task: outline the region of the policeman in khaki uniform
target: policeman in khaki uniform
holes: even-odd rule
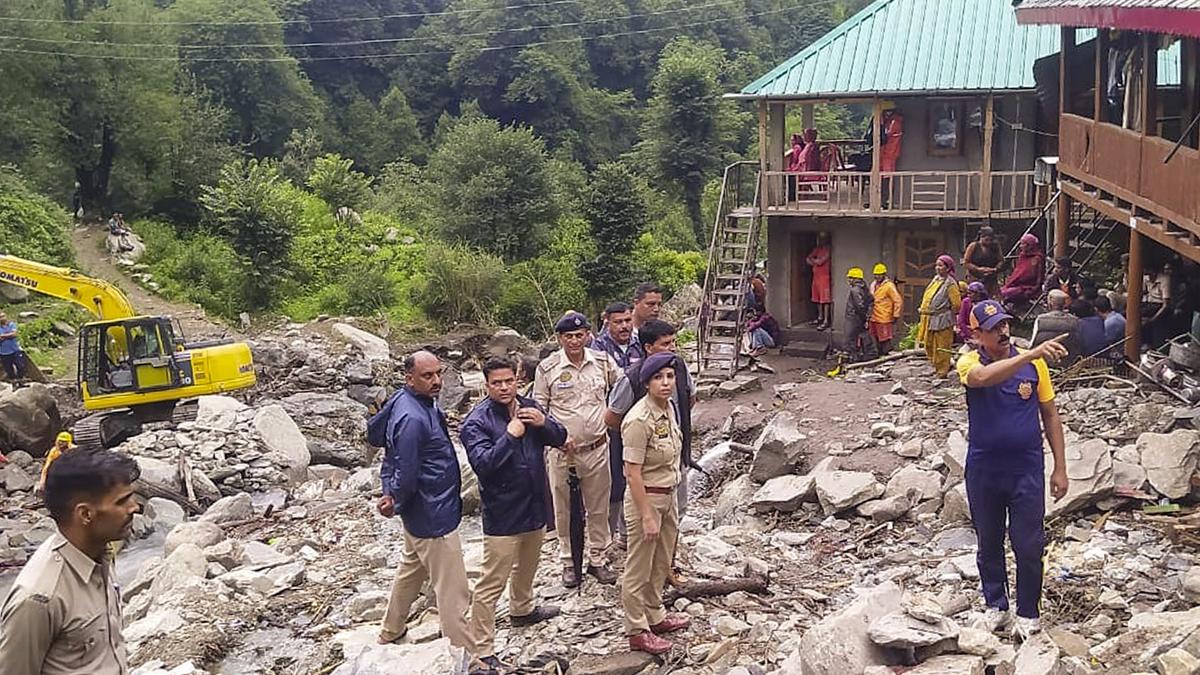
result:
[[[558,321],[555,327],[561,349],[545,359],[537,368],[531,397],[566,428],[569,437],[563,447],[548,450],[547,462],[565,587],[576,588],[582,583],[571,567],[569,469],[574,468],[578,475],[586,512],[586,571],[603,584],[615,584],[617,577],[608,564],[607,550],[611,542],[608,519],[611,480],[607,442],[607,428],[604,422],[607,394],[621,372],[615,363],[606,353],[585,347],[591,324],[579,312],[569,312]]]
[[[670,397],[675,388],[675,369],[677,358],[672,352],[662,352],[649,357],[641,365],[640,380],[648,393],[629,410],[622,424],[623,455],[628,488],[623,506],[628,534],[627,555],[621,595],[625,616],[625,632],[632,650],[661,655],[671,650],[672,643],[658,636],[688,627],[691,618],[682,614],[668,614],[663,606],[662,591],[670,572],[677,537],[679,517],[675,491],[681,480],[680,462],[682,447],[682,437],[676,411]]]
[[[0,674],[9,675],[124,675],[128,672],[126,648],[123,637],[119,589],[115,583],[111,557],[107,553],[108,543],[126,538],[139,507],[131,485],[140,476],[137,464],[130,457],[109,451],[77,451],[65,454],[49,468],[45,490],[45,502],[59,530],[38,548],[18,576],[0,609]]]

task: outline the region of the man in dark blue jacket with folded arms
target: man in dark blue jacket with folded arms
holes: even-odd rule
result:
[[[546,480],[545,447],[561,447],[568,437],[565,427],[547,413],[534,401],[517,394],[516,365],[505,359],[491,359],[483,367],[488,397],[475,407],[464,421],[460,434],[471,465],[479,479],[484,535],[484,554],[482,575],[475,588],[468,625],[473,654],[494,670],[501,670],[503,665],[494,654],[495,616],[496,604],[507,584],[510,588],[510,622],[515,627],[531,625],[558,616],[558,607],[535,605],[533,586],[551,505],[547,503],[544,487]]]
[[[420,593],[425,580],[430,578],[435,592],[442,633],[456,646],[470,648],[465,616],[469,603],[468,583],[458,530],[462,512],[460,467],[448,431],[444,414],[434,401],[441,388],[441,361],[429,351],[418,351],[406,357],[403,363],[406,384],[368,424],[368,443],[386,448],[381,470],[383,495],[376,506],[382,515],[389,518],[399,513],[404,525],[404,552],[394,582],[379,638],[381,644],[396,641],[404,635],[411,606]]]

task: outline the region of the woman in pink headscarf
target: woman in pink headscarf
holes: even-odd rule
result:
[[[935,262],[935,276],[925,290],[919,309],[920,320],[916,342],[924,344],[927,355],[933,365],[938,376],[944,378],[949,373],[952,347],[955,333],[956,314],[961,304],[961,295],[958,283],[954,273],[954,259],[944,253]]]
[[[788,161],[787,172],[796,173],[802,171],[802,167],[801,159],[805,145],[801,134],[797,133],[793,133],[791,137],[791,149],[785,155]],[[797,176],[787,176],[788,202],[796,200],[797,184]]]
[[[1038,297],[1042,288],[1045,265],[1045,257],[1037,237],[1030,233],[1025,233],[1018,242],[1018,259],[1013,270],[1000,291],[1003,303],[1010,306],[1030,302]]]
[[[797,167],[796,171],[805,172],[822,172],[824,169],[820,154],[820,145],[817,141],[817,132],[815,128],[807,128],[804,132],[804,145],[796,161]],[[806,177],[805,180],[820,180],[819,178],[811,177]]]

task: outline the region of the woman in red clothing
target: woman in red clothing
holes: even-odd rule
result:
[[[807,256],[806,263],[812,267],[811,300],[818,306],[818,318],[812,322],[817,325],[818,331],[823,331],[832,326],[832,292],[831,269],[831,254],[829,233],[819,232],[817,240],[817,245]]]

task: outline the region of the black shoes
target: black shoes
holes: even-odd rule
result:
[[[519,616],[514,615],[510,615],[510,622],[513,627],[525,627],[534,625],[553,618],[560,614],[560,608],[551,605],[537,606],[533,611],[528,614]]]

